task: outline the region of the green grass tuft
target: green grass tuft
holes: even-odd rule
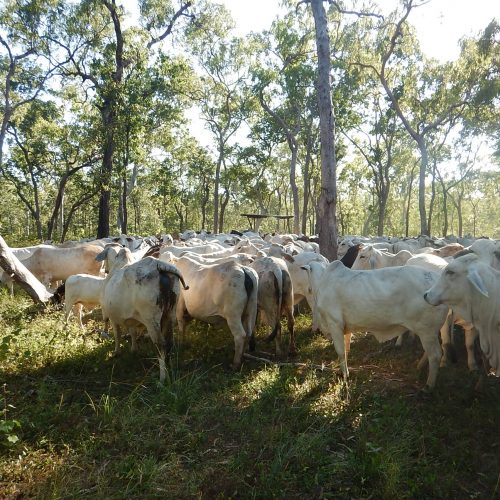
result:
[[[166,384],[159,386],[156,354],[149,338],[139,341],[139,353],[130,353],[127,344],[120,358],[112,358],[113,340],[104,340],[96,333],[101,326],[98,313],[87,316],[85,334],[73,322],[64,329],[62,312],[56,309],[42,310],[20,295],[11,299],[4,291],[0,292],[0,363],[2,380],[0,434],[0,496],[10,498],[384,498],[497,498],[500,490],[500,383],[490,376],[484,395],[473,393],[474,378],[466,371],[463,351],[457,365],[441,370],[434,395],[421,397],[415,367],[422,348],[409,345],[400,351],[387,349],[361,333],[354,337],[349,363],[353,374],[347,387],[337,374],[337,358],[332,345],[320,335],[311,335],[309,315],[297,317],[299,357],[300,366],[272,366],[246,361],[238,374],[229,369],[234,347],[229,330],[196,323],[169,359]],[[258,350],[274,352],[264,341],[265,331],[258,329]]]

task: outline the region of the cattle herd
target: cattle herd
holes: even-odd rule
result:
[[[171,235],[143,238],[124,236],[113,238],[11,249],[14,256],[41,282],[56,289],[52,300],[64,302],[66,323],[73,311],[82,329],[82,308],[101,308],[106,325],[112,325],[116,355],[120,349],[122,331],[131,337],[131,350],[137,349],[136,336],[145,332],[157,347],[161,382],[166,376],[165,360],[173,344],[173,333],[176,322],[182,338],[191,319],[227,325],[234,339],[233,368],[240,368],[245,349],[255,350],[254,332],[257,318],[269,328],[268,341],[274,340],[276,356],[295,355],[294,306],[305,300],[312,311],[312,330],[319,330],[333,342],[344,378],[348,378],[347,358],[352,331],[371,332],[380,342],[397,337],[399,344],[407,331],[420,339],[424,352],[418,366],[428,363],[428,375],[424,391],[431,391],[435,385],[440,365],[448,362],[454,323],[464,328],[469,369],[479,369],[474,350],[479,346],[482,353],[481,370],[484,376],[489,370],[500,377],[500,240],[485,239],[391,238],[342,237],[338,245],[339,260],[330,263],[321,255],[315,239],[291,234],[270,234],[263,236],[251,231],[212,235],[204,232],[186,231],[175,240]],[[290,340],[286,350],[282,344],[281,319],[286,317]],[[3,271],[0,279],[12,288],[12,279]]]

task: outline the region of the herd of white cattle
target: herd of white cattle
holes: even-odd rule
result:
[[[14,256],[36,277],[48,286],[64,281],[54,294],[54,299],[64,299],[66,323],[73,310],[82,329],[82,308],[101,308],[106,324],[112,323],[116,355],[120,350],[122,330],[131,336],[131,350],[137,350],[136,336],[144,330],[157,347],[161,382],[166,376],[165,358],[172,346],[175,321],[182,337],[191,318],[211,323],[224,322],[234,338],[234,369],[240,368],[246,346],[255,349],[254,333],[257,317],[270,328],[269,340],[274,340],[277,357],[283,355],[281,317],[286,316],[290,339],[288,354],[295,354],[294,305],[306,300],[312,312],[312,329],[320,331],[333,342],[344,378],[348,378],[347,356],[352,332],[370,332],[381,342],[410,332],[419,337],[425,352],[418,366],[429,365],[425,391],[434,389],[440,365],[448,362],[453,323],[464,327],[469,369],[478,370],[473,345],[478,337],[486,369],[500,376],[500,240],[483,239],[459,242],[422,236],[416,239],[345,237],[339,241],[339,261],[329,262],[319,252],[319,244],[293,234],[262,236],[252,232],[210,235],[187,230],[176,241],[169,235],[145,238],[123,236],[89,241],[69,242],[59,246],[47,245],[11,249]],[[4,283],[12,285],[10,278],[3,272],[0,277]]]

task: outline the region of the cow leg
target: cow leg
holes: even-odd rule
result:
[[[184,345],[185,341],[185,337],[188,325],[191,319],[188,313],[182,293],[181,293],[178,300],[176,308],[176,317],[178,325],[179,333],[179,343]]]
[[[295,323],[293,311],[293,307],[290,307],[285,310],[287,321],[287,326],[290,336],[289,354],[293,356],[297,354],[297,349],[295,341],[295,334],[294,325]]]
[[[425,351],[417,364],[417,371],[419,371],[419,372],[423,369],[426,364],[428,360],[428,357],[426,352]]]
[[[441,356],[441,349],[437,335],[429,335],[426,333],[420,334],[416,332],[420,339],[429,363],[428,371],[429,369],[426,385],[423,390],[424,392],[428,392],[432,391],[435,385],[438,373]]]
[[[395,344],[395,347],[400,348],[402,347],[404,334],[402,334],[398,336]]]
[[[275,339],[275,349],[276,355],[277,357],[281,357],[283,353],[282,352],[282,330],[281,323],[278,319],[278,321],[275,327],[276,329],[277,327],[277,331]]]
[[[77,313],[74,315],[77,317],[80,328],[83,330],[85,329],[82,320],[83,312],[83,305],[81,304],[76,304],[72,307],[76,308]]]
[[[242,362],[242,358],[244,350],[246,337],[246,333],[240,319],[234,320],[227,320],[228,326],[233,335],[235,347],[234,357],[232,366],[234,370],[239,370],[241,366]]]
[[[441,341],[442,351],[442,356],[440,364],[441,367],[448,366],[450,359],[454,359],[454,354],[452,344],[452,338],[449,330],[453,328],[453,319],[451,309],[447,317],[445,322],[440,330]]]
[[[64,305],[65,311],[65,323],[66,327],[68,325],[68,321],[70,316],[73,311],[73,305],[67,302],[66,301]]]
[[[137,344],[137,332],[135,328],[131,327],[128,330],[128,334],[130,335],[131,339],[131,346],[130,351],[134,353],[137,352],[138,349]]]
[[[352,333],[347,331],[344,331],[344,344],[346,355],[346,360],[350,352],[351,340]]]
[[[166,360],[173,346],[173,318],[167,317],[162,319],[161,325],[156,325],[151,323],[146,325],[148,334],[155,345],[158,352],[158,359],[160,374],[160,383],[163,384],[166,378]]]
[[[481,366],[479,370],[479,376],[476,384],[474,390],[480,392],[484,390],[488,374],[490,370],[490,365],[488,360],[484,354],[480,346],[479,336],[477,335],[474,341],[475,352],[481,360]],[[474,329],[471,331],[475,331]]]
[[[115,349],[113,355],[114,356],[118,356],[120,352],[121,347],[120,345],[121,335],[120,328],[117,323],[114,322],[110,320],[114,335],[115,345]]]
[[[328,333],[333,343],[339,359],[340,366],[343,376],[345,382],[347,382],[349,374],[348,370],[347,361],[347,356],[345,348],[344,329],[341,325],[333,324]]]
[[[476,361],[474,344],[475,346],[475,341],[478,336],[477,332],[472,325],[464,326],[464,332],[465,342],[467,353],[468,367],[470,371],[476,371],[479,369],[478,365]]]

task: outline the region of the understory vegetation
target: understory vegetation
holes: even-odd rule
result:
[[[167,383],[159,386],[155,350],[147,337],[139,343],[139,353],[131,354],[127,344],[120,358],[112,359],[112,340],[102,337],[100,312],[87,316],[85,334],[79,330],[73,318],[65,329],[60,310],[41,311],[20,293],[11,299],[3,289],[0,293],[0,349],[2,416],[0,423],[0,497],[5,498],[445,498],[497,498],[500,493],[500,380],[490,376],[483,394],[474,392],[475,377],[467,371],[463,344],[458,343],[458,363],[441,369],[433,395],[422,396],[415,365],[423,350],[409,340],[400,351],[358,332],[354,337],[350,357],[351,379],[347,388],[338,376],[335,349],[323,336],[311,334],[309,313],[297,315],[299,356],[278,367],[247,359],[239,373],[229,369],[234,346],[229,330],[194,322],[187,337],[178,342],[169,364]],[[263,341],[266,331],[258,329],[258,357],[274,350]]]

